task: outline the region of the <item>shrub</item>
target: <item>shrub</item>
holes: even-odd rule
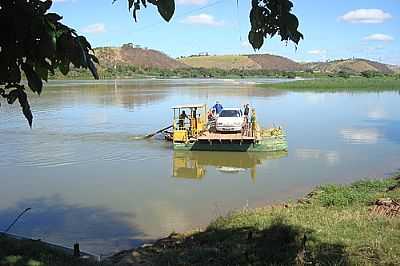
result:
[[[336,73],[336,76],[339,77],[344,78],[348,78],[350,77],[350,73],[344,71],[340,71]]]

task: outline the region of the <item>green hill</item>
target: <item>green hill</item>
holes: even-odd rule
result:
[[[200,68],[218,68],[226,70],[236,69],[251,70],[263,69],[264,70],[289,71],[294,71],[301,70],[301,65],[289,59],[284,57],[266,54],[261,54],[257,55],[224,55],[202,56],[194,56],[184,57],[177,60],[191,67]]]
[[[337,60],[326,62],[315,62],[303,64],[303,68],[319,72],[336,73],[341,71],[351,73],[358,74],[365,71],[370,71],[384,73],[393,73],[393,70],[387,65],[377,62],[369,60],[356,58],[357,59],[351,59]]]

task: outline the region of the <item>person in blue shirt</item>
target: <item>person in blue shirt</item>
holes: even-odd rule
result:
[[[223,107],[219,102],[220,101],[216,101],[216,103],[213,107],[213,110],[214,108],[217,114],[218,114],[222,111]]]

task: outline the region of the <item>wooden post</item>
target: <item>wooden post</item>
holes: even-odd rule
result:
[[[79,259],[80,255],[80,250],[79,243],[75,243],[74,246],[74,257],[78,257]]]

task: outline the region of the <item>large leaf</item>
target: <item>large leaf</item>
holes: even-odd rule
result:
[[[60,71],[63,75],[67,75],[69,73],[70,69],[70,62],[66,60],[63,60],[58,67]]]
[[[7,82],[12,83],[20,83],[21,79],[21,73],[19,67],[18,68],[15,64],[11,64],[13,65],[9,66],[8,74],[7,78]]]
[[[250,31],[248,37],[250,43],[254,49],[260,49],[262,46],[264,42],[264,38],[261,32],[258,32]]]
[[[159,13],[167,22],[171,19],[174,13],[175,9],[175,4],[174,0],[158,0],[156,3]]]
[[[7,100],[8,104],[12,104],[18,99],[19,91],[20,93],[19,89],[15,89],[11,91],[10,91],[7,96]]]
[[[99,78],[99,76],[96,68],[92,60],[89,59],[88,62],[88,67],[92,74],[95,79],[98,80]]]
[[[23,63],[21,67],[23,71],[24,71],[28,81],[28,85],[32,91],[33,91],[39,94],[39,96],[42,91],[43,83],[41,79],[37,73],[33,70],[33,68],[30,64],[24,63]]]
[[[140,3],[136,2],[135,4],[134,2],[134,8],[132,14],[135,21],[136,23],[137,21],[137,10],[140,10]]]
[[[56,32],[50,28],[48,26],[45,33],[41,35],[40,40],[40,44],[39,49],[41,57],[45,57],[49,58],[53,57],[56,52],[57,42],[56,36]]]
[[[21,89],[20,88],[20,93],[18,94],[18,98],[21,108],[22,106],[22,111],[25,117],[28,121],[29,126],[32,127],[33,116],[31,111],[29,103],[27,97],[26,93]]]
[[[99,59],[94,55],[90,55],[91,58],[95,63],[100,64]]]
[[[52,0],[48,0],[44,1],[39,1],[40,4],[39,7],[38,11],[42,14],[44,14],[49,10],[52,5]]]
[[[133,6],[135,1],[135,0],[128,0],[129,11]]]
[[[44,64],[38,62],[35,66],[35,71],[41,79],[47,82],[48,80],[48,75],[49,71],[48,67]]]
[[[77,36],[76,38],[79,43],[81,44],[84,49],[86,49],[93,50],[90,43],[87,40],[84,36]]]
[[[55,13],[48,13],[47,15],[46,13],[46,18],[47,18],[54,23],[62,19],[63,17]]]

